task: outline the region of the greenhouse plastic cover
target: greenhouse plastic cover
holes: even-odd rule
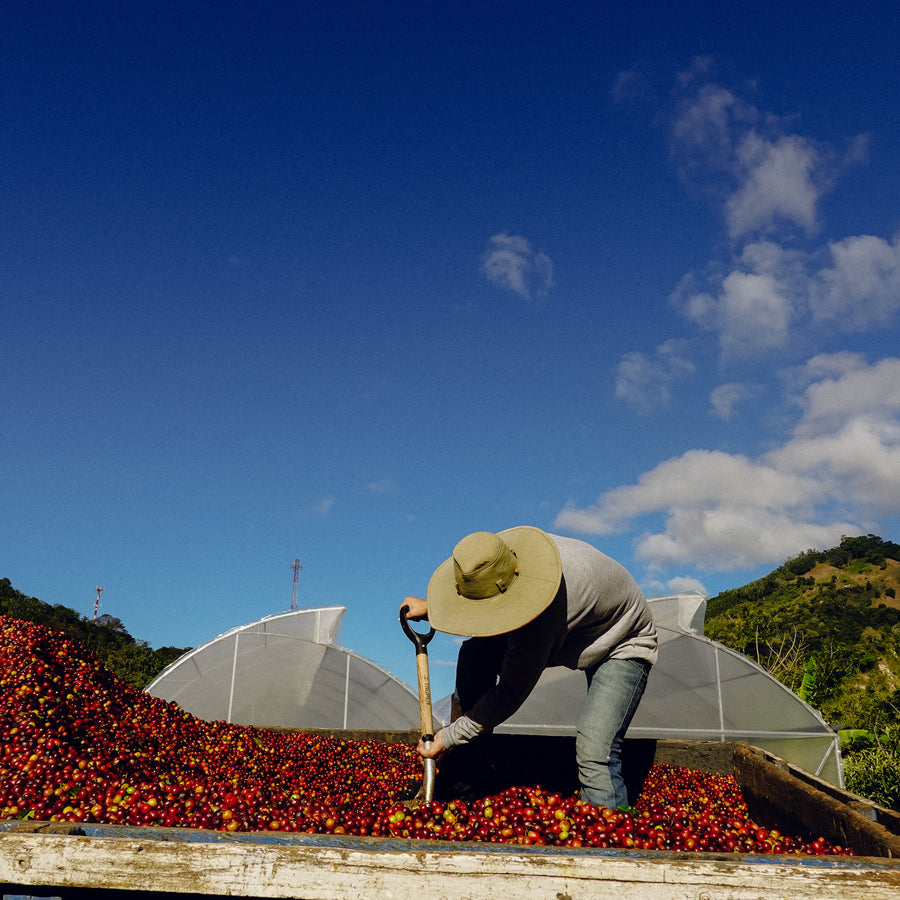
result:
[[[146,689],[151,695],[172,701],[199,718],[256,726],[360,730],[409,729],[420,727],[418,698],[410,687],[373,662],[337,645],[345,607],[335,606],[284,612],[231,630],[189,652],[167,667]]]
[[[200,718],[267,727],[319,728],[353,730],[418,730],[419,704],[414,690],[375,663],[337,645],[344,606],[287,611],[232,630],[187,653],[162,672],[147,689],[152,695],[173,701]],[[648,598],[660,638],[659,660],[652,670],[642,702],[627,734],[629,738],[702,741],[741,741],[760,747],[826,780],[843,785],[838,737],[815,710],[748,658],[702,636],[707,597],[694,592]],[[586,692],[585,674],[562,668],[546,669],[537,687],[516,714],[496,729],[498,733],[573,735]],[[445,724],[449,719],[450,697],[435,704],[435,721]]]

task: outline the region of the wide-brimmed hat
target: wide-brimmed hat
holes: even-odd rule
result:
[[[559,589],[562,571],[558,549],[550,536],[538,527],[520,526],[496,533],[476,532],[465,537],[454,548],[453,555],[437,568],[427,586],[428,620],[436,630],[464,636],[489,636],[508,632],[520,627],[535,618],[548,607]]]

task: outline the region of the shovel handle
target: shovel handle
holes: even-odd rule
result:
[[[432,713],[432,708],[428,667],[427,653],[423,652],[416,655],[421,728],[423,740],[430,742],[434,736]]]
[[[410,608],[407,604],[400,608],[400,617],[401,625],[406,635],[416,646],[418,655],[422,653],[427,653],[426,648],[427,645],[435,634],[435,630],[432,626],[428,632],[423,634],[415,631],[411,626],[407,617]]]
[[[401,624],[404,631],[416,647],[416,660],[421,729],[423,739],[429,741],[434,737],[427,650],[427,645],[436,632],[432,626],[428,633],[419,633],[412,629],[406,616],[410,608],[405,604],[400,611]]]

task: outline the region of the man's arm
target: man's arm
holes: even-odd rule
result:
[[[536,619],[509,634],[505,653],[496,685],[486,692],[458,719],[443,729],[441,742],[447,747],[468,742],[506,720],[518,710],[533,690],[544,670],[553,658],[565,636],[566,620],[565,596],[559,597]]]

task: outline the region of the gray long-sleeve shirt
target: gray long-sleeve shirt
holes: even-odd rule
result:
[[[546,667],[563,666],[573,669],[589,669],[608,659],[639,659],[654,664],[657,658],[657,636],[647,602],[635,580],[623,566],[586,542],[550,534],[559,551],[563,575],[560,589],[550,606],[535,619],[508,634],[505,652],[496,686],[486,691],[470,710],[442,730],[442,742],[448,747],[465,743],[494,728],[515,713],[532,691]]]

